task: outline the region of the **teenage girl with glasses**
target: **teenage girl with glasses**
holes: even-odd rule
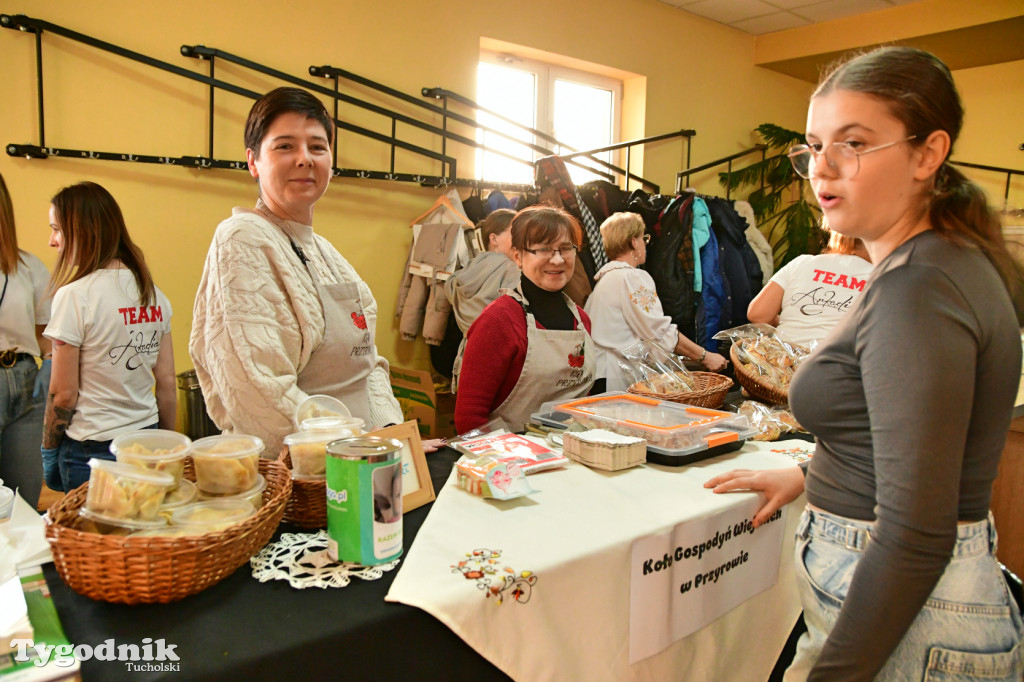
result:
[[[815,455],[807,467],[758,472],[733,470],[706,483],[717,492],[752,489],[768,495],[754,525],[806,490],[808,504],[798,530],[796,568],[808,631],[801,639],[787,680],[952,679],[1020,680],[1024,667],[1021,618],[995,560],[995,532],[989,512],[990,495],[1013,409],[1021,360],[1020,330],[1011,295],[1018,293],[1022,274],[1005,249],[999,224],[981,191],[947,161],[961,128],[963,110],[948,68],[933,55],[911,48],[889,47],[854,58],[828,74],[811,99],[807,123],[808,150],[793,150],[794,167],[809,178],[830,229],[863,241],[875,267],[860,299],[794,378],[789,395],[794,415],[818,438]]]

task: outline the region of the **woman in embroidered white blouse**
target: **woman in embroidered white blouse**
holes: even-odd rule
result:
[[[652,341],[664,349],[698,361],[708,371],[720,371],[728,362],[721,354],[708,351],[683,335],[669,317],[664,314],[653,279],[647,272],[636,267],[645,262],[647,237],[643,220],[638,214],[623,212],[614,214],[604,221],[600,229],[605,250],[610,260],[596,274],[597,283],[584,309],[592,319],[592,337],[598,347],[597,366],[597,381],[606,380],[605,390],[627,390],[627,381],[619,367],[622,350],[639,341]],[[601,387],[595,383],[595,392]]]

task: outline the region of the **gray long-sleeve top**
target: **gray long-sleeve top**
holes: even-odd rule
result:
[[[957,522],[985,520],[1016,394],[1021,356],[1020,333],[1009,296],[989,261],[976,248],[955,246],[929,230],[907,241],[876,266],[860,301],[795,376],[789,395],[794,414],[818,439],[817,451],[806,472],[807,501],[829,512],[856,519],[878,521],[855,573],[844,604],[810,680],[872,679],[897,646],[947,566],[956,540]]]

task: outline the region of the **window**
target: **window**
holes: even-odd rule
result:
[[[479,111],[476,119],[484,126],[506,134],[508,138],[492,132],[477,130],[477,140],[485,144],[489,151],[478,150],[476,156],[476,178],[495,181],[533,184],[533,167],[514,159],[520,159],[530,163],[545,154],[525,145],[530,144],[550,149],[559,154],[608,146],[618,141],[622,83],[611,78],[506,54],[485,51],[480,54],[476,103],[499,116]],[[600,177],[569,162],[567,166],[574,182],[578,184]],[[559,141],[561,145],[525,130],[513,123],[539,131]],[[608,163],[616,163],[611,151],[594,156]],[[592,165],[588,160],[576,159],[585,165]]]

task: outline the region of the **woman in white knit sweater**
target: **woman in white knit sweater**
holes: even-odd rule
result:
[[[313,231],[313,212],[332,175],[333,122],[320,100],[298,88],[276,88],[253,105],[244,128],[249,173],[257,180],[260,196],[254,209],[237,208],[218,227],[209,250],[194,307],[194,318],[189,348],[211,417],[223,431],[256,435],[266,443],[265,457],[276,457],[284,436],[296,430],[294,419],[297,406],[311,394],[327,394],[342,400],[353,415],[365,419],[368,428],[402,421],[402,412],[390,389],[387,361],[378,355],[374,338],[378,307],[368,287],[334,246]]]
[[[592,336],[598,348],[597,380],[606,379],[604,390],[626,390],[628,383],[619,365],[622,350],[640,341],[652,341],[667,351],[683,355],[697,361],[708,371],[720,371],[728,362],[720,354],[707,351],[681,333],[669,317],[664,314],[652,276],[637,267],[646,261],[646,239],[644,221],[637,213],[614,213],[601,226],[602,242],[610,260],[596,274],[597,283],[584,308],[592,320]],[[603,388],[595,382],[595,393]]]

